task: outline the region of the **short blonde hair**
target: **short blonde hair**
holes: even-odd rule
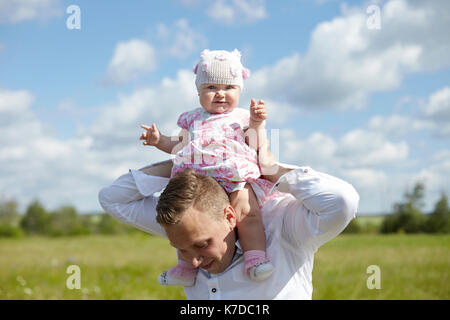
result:
[[[227,194],[223,188],[212,177],[200,174],[191,169],[187,169],[179,172],[172,177],[160,197],[156,208],[157,214],[156,221],[162,225],[173,225],[179,223],[184,213],[191,207],[203,212],[208,213],[219,221],[223,216],[223,210],[230,202]]]

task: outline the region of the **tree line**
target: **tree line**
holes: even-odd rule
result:
[[[394,204],[392,212],[384,216],[381,224],[377,226],[371,225],[363,225],[359,223],[358,218],[352,220],[343,233],[354,233],[375,232],[384,234],[395,233],[450,233],[450,211],[448,203],[448,198],[445,193],[442,193],[440,198],[435,204],[433,211],[427,214],[423,213],[425,188],[424,184],[419,182],[415,184],[414,188],[410,191],[405,192],[403,201]]]
[[[108,213],[94,214],[79,214],[74,206],[63,206],[53,211],[47,211],[39,200],[34,200],[29,204],[24,213],[19,213],[18,208],[18,203],[14,200],[0,200],[0,237],[20,237],[30,235],[40,235],[56,237],[61,236],[78,236],[94,234],[114,234],[137,233],[142,232],[137,229],[127,225],[113,218]]]
[[[34,200],[29,204],[24,213],[18,213],[18,203],[14,200],[0,200],[0,237],[19,237],[29,235],[42,235],[55,237],[62,236],[77,236],[95,234],[116,234],[137,233],[142,232],[113,218],[108,213],[94,214],[79,214],[74,206],[63,206],[53,211],[47,211],[39,200]],[[425,185],[421,183],[417,183],[412,190],[405,193],[403,201],[395,204],[392,212],[384,216],[380,225],[368,224],[362,225],[357,218],[352,220],[343,233],[380,233],[384,234],[391,233],[450,233],[450,212],[447,196],[443,193],[430,214],[423,214]]]

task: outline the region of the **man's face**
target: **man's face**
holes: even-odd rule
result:
[[[224,210],[223,215],[223,219],[218,220],[207,213],[201,212],[192,207],[185,212],[180,222],[175,225],[164,226],[165,231],[172,246],[178,249],[179,254],[182,259],[192,264],[193,267],[199,267],[213,274],[221,273],[227,268],[231,261],[234,253],[236,237],[234,231],[236,221],[234,209],[228,205]]]
[[[215,114],[220,114],[225,112],[229,112],[235,109],[239,102],[239,98],[241,90],[239,86],[235,85],[215,84],[203,84],[200,89],[199,93],[200,99],[200,103],[204,109],[210,113]]]

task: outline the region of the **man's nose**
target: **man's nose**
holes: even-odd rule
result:
[[[195,256],[190,260],[192,265],[194,268],[198,268],[200,266],[204,259],[202,256]]]
[[[224,96],[225,94],[224,90],[220,89],[216,91],[216,95],[219,96]]]

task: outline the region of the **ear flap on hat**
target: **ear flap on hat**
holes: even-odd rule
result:
[[[242,68],[242,73],[243,79],[246,79],[250,77],[250,70],[246,68]]]

